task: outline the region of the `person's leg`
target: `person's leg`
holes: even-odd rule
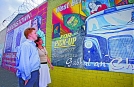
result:
[[[36,74],[36,77],[34,78],[35,80],[34,86],[32,87],[39,87],[39,69],[38,72],[34,74]]]
[[[25,87],[39,87],[39,70],[35,70],[37,71],[33,71],[31,74],[31,77],[28,81],[28,82]]]
[[[24,82],[25,81],[21,78],[19,78],[19,87],[25,87]]]

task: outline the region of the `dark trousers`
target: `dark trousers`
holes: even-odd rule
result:
[[[27,84],[25,86],[25,81],[21,78],[19,78],[19,87],[39,87],[39,70],[38,70],[31,72],[31,78],[29,79]]]

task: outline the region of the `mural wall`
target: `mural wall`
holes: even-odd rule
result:
[[[44,4],[43,4],[39,7],[32,10],[20,18],[15,22],[9,26],[8,26],[6,34],[6,39],[5,44],[3,57],[2,62],[2,67],[11,71],[14,72],[16,71],[16,66],[15,68],[16,64],[16,53],[18,49],[19,51],[19,47],[26,39],[24,35],[24,30],[29,27],[34,27],[37,31],[38,37],[39,35],[42,39],[44,43],[43,42],[43,46],[45,46],[45,42],[46,42],[45,38],[46,32],[46,23],[47,9],[47,5],[48,5],[46,1]]]
[[[52,59],[53,65],[58,66],[74,68],[80,68],[90,70],[95,70],[112,71],[117,72],[134,73],[134,19],[134,1],[132,0],[69,0],[69,1],[53,9],[52,16],[53,31],[52,46]]]
[[[81,68],[83,67],[83,63],[82,65],[83,59],[83,42],[85,33],[84,30],[84,25],[86,16],[84,14],[80,9],[80,1],[76,2],[78,3],[76,4],[71,1],[70,1],[61,5],[54,9],[53,8],[52,18],[53,30],[52,51],[52,59],[53,65],[66,67]],[[80,14],[80,10],[82,14],[84,15]]]
[[[4,46],[5,38],[6,32],[6,28],[1,31],[0,32],[0,66],[2,62],[2,58]]]

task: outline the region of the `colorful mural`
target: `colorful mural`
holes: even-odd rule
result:
[[[133,19],[134,9],[134,5],[132,4],[125,3],[125,4],[118,6],[118,4],[114,4],[117,6],[113,7],[109,7],[109,8],[91,15],[86,20],[86,26],[85,24],[86,30],[86,34],[84,42],[84,54],[83,52],[84,58],[83,56],[84,67],[85,69],[94,70],[99,70],[112,71],[119,72],[134,73],[134,54],[133,56],[134,49],[133,51],[134,45],[134,40],[133,36],[134,30],[134,23]]]
[[[134,49],[134,41],[133,37],[134,27],[134,22],[131,20],[133,19],[132,16],[134,7],[131,5],[127,5],[125,6],[115,7],[104,11],[103,13],[97,13],[95,17],[94,16],[86,18],[86,30],[87,34],[84,41],[84,67],[87,69],[104,70],[111,71],[115,71],[124,72],[133,73],[134,56],[133,51],[134,53],[133,47]],[[90,63],[92,64],[88,65],[86,64]]]
[[[26,39],[24,35],[24,30],[29,27],[34,27],[37,31],[38,37],[39,35],[42,39],[44,43],[43,42],[43,46],[45,46],[45,42],[46,42],[45,38],[46,32],[46,23],[47,11],[47,7],[48,5],[46,1],[45,3],[40,6],[39,7],[32,10],[23,16],[7,28],[6,39],[5,43],[4,52],[2,59],[2,67],[4,67],[4,68],[9,70],[13,72],[16,72],[16,53],[18,49],[19,51],[19,47]]]
[[[82,63],[83,59],[83,42],[82,42],[84,38],[85,32],[84,33],[84,28],[83,26],[85,22],[86,16],[80,9],[80,5],[81,1],[72,1],[70,0],[70,1],[63,4],[54,9],[53,10],[52,17],[53,31],[52,48],[52,59],[53,65],[58,66],[66,67],[81,68],[83,67]],[[81,11],[81,15],[80,13]]]
[[[52,51],[52,61],[55,66],[70,67],[77,68],[81,68],[91,70],[97,70],[112,71],[117,72],[134,73],[134,49],[134,16],[134,6],[133,1],[129,0],[69,0],[69,1],[59,6],[54,9],[52,15],[53,30]],[[75,36],[76,36],[76,40],[71,40],[74,41],[74,46],[67,46],[68,40],[69,39],[74,37]],[[64,56],[67,54],[75,54],[76,57],[70,56]],[[55,33],[55,29],[57,29],[58,33],[59,34]],[[70,49],[74,47],[74,50]],[[73,66],[76,64],[78,66]],[[76,45],[79,44],[79,46]]]

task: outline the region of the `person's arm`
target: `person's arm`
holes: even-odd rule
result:
[[[30,46],[29,46],[25,44],[21,47],[20,59],[20,63],[21,71],[22,79],[25,80],[25,84],[26,83],[29,81],[27,80],[31,78],[30,64],[29,58],[30,54]]]
[[[53,66],[51,63],[50,59],[47,54],[47,61],[49,64],[51,69],[53,70],[54,67]]]
[[[48,53],[46,49],[46,47],[44,47],[45,52],[46,50],[47,61],[49,64],[51,69],[53,70],[54,67],[53,66],[51,63],[49,56],[48,58]]]

